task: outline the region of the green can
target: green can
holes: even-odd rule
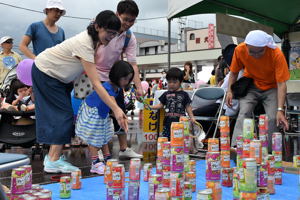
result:
[[[242,160],[241,158],[239,169],[240,191],[247,192],[256,192],[257,190],[257,167],[255,159],[249,158],[243,158]]]
[[[233,197],[238,199],[240,195],[239,184],[239,173],[238,171],[234,171],[233,174]]]
[[[251,118],[246,118],[244,119],[243,128],[243,138],[246,139],[246,138],[250,139],[254,139],[254,120]]]
[[[71,196],[71,177],[69,176],[62,176],[60,179],[60,198],[65,199],[70,198]]]

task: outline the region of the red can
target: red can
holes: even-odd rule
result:
[[[170,184],[171,196],[182,196],[183,192],[183,184],[184,180],[183,179],[183,173],[181,172],[171,172],[170,179]]]
[[[268,117],[265,113],[264,115],[260,115],[259,120],[259,130],[261,131],[262,130],[267,131],[268,129]]]
[[[275,175],[275,159],[274,155],[268,155],[266,158],[266,160],[268,168],[268,174],[271,175]]]
[[[142,180],[147,181],[148,181],[150,176],[152,175],[152,164],[150,163],[145,163],[143,169],[144,173],[144,177],[143,175],[144,179]]]
[[[250,156],[250,143],[251,139],[246,138],[245,140],[244,138],[243,147],[243,153],[242,154],[243,158],[249,158]]]
[[[220,139],[221,146],[221,150],[229,150],[230,148],[229,134],[226,133],[222,133]]]
[[[268,175],[268,186],[270,194],[275,194],[275,175]]]
[[[275,185],[282,185],[282,168],[275,168]]]
[[[113,173],[113,188],[125,188],[125,169],[123,164],[120,164],[113,166],[112,175]]]
[[[170,169],[170,165],[164,165],[163,168],[163,187],[165,187],[169,188],[170,186],[170,172],[171,174]]]
[[[232,181],[233,183],[233,169],[231,168],[222,168],[222,186],[228,187],[232,187],[233,186]]]
[[[196,190],[196,173],[194,172],[188,172],[184,175],[186,176],[186,181],[190,182],[192,187],[192,191],[195,192]]]
[[[73,171],[72,170],[71,177],[71,188],[74,189],[81,189],[81,184],[82,174],[80,169],[77,170]]]
[[[129,179],[132,180],[140,180],[141,166],[141,160],[138,158],[132,158],[130,161],[130,166]]]

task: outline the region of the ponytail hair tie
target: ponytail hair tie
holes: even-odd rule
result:
[[[94,18],[90,21],[89,26],[94,26],[95,20],[95,18]]]

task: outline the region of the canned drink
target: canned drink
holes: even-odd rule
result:
[[[272,151],[272,155],[274,155],[275,163],[275,168],[281,168],[282,166],[282,152],[280,151]]]
[[[194,172],[187,172],[186,174],[185,172],[186,180],[187,181],[191,183],[192,191],[192,192],[196,192],[196,173]]]
[[[38,200],[51,200],[52,199],[50,195],[48,194],[44,194],[39,196],[38,195]]]
[[[268,131],[268,116],[265,114],[261,115],[260,114],[259,121],[259,130],[262,131]]]
[[[190,135],[186,136],[185,134],[184,139],[184,152],[185,154],[189,154],[190,145],[189,136]]]
[[[263,158],[268,155],[268,147],[263,147],[262,145],[262,161],[263,163]]]
[[[26,172],[25,177],[25,190],[30,190],[32,185],[32,169],[31,165],[25,165],[21,167],[24,168],[25,168]]]
[[[183,154],[184,156],[184,172],[189,172],[189,167],[190,169],[189,164],[189,154]]]
[[[248,158],[242,158],[240,162],[239,174],[240,184],[240,191],[249,192],[256,192],[257,188],[257,177],[256,179],[257,173],[257,166],[255,160],[256,159]]]
[[[250,144],[249,157],[255,159],[257,164],[261,163],[262,161],[262,148],[261,141],[259,140],[253,140],[249,142],[251,143]]]
[[[71,176],[71,180],[72,180],[71,184],[71,188],[74,189],[81,189],[81,184],[82,174],[80,169],[74,171],[72,171]]]
[[[213,192],[210,190],[199,190],[197,193],[197,200],[212,200],[213,198]]]
[[[113,189],[114,191],[113,186],[113,182],[111,181],[107,181],[106,185],[107,191],[107,198],[105,199],[109,200],[113,200]]]
[[[271,199],[269,197],[269,193],[270,195],[268,187],[258,187],[257,194],[257,200],[267,200]]]
[[[32,197],[27,197],[23,200],[37,200],[39,198],[35,197],[31,196]]]
[[[162,175],[158,174],[154,174],[152,175],[151,175],[149,179],[148,192],[148,199],[153,199],[155,198],[155,194],[156,190],[163,187],[162,180]]]
[[[237,155],[236,160],[237,166],[236,167],[238,172],[240,167],[239,166],[240,160],[244,157],[242,155]]]
[[[170,161],[171,171],[176,171],[180,172],[184,171],[184,161],[183,148],[181,147],[171,147],[171,159]]]
[[[192,192],[193,194],[191,182],[187,181],[183,183],[183,194],[184,200],[192,200]]]
[[[254,120],[250,118],[246,118],[244,119],[243,130],[243,138],[246,139],[253,139],[254,137]]]
[[[282,151],[282,134],[279,132],[274,132],[272,136],[272,150],[277,151]]]
[[[140,181],[135,181],[131,180],[129,181],[128,192],[128,199],[137,200],[139,200],[139,195],[140,185]]]
[[[32,184],[32,188],[30,189],[34,190],[38,190],[36,189],[42,187],[38,184]]]
[[[243,153],[242,154],[243,158],[249,158],[250,156],[250,141],[252,140],[247,138],[245,139],[244,140],[242,148]]]
[[[206,181],[206,189],[209,191],[213,192],[213,200],[222,200],[222,190],[220,181]]]
[[[300,155],[294,155],[293,158],[293,167],[300,168]]]
[[[66,199],[64,198],[70,198],[71,196],[71,177],[69,176],[62,176],[60,179],[60,198]],[[32,194],[35,196],[36,193]],[[39,196],[38,194],[37,196]]]
[[[262,142],[262,147],[268,147],[268,131],[263,130],[262,132],[260,129],[259,134],[259,140],[263,141]]]
[[[129,179],[132,180],[140,180],[141,168],[141,160],[138,158],[132,158],[130,161],[130,166]]]
[[[163,172],[163,157],[157,157],[156,164],[156,174],[161,174],[162,176]]]
[[[256,191],[254,192],[245,192],[241,191],[240,194],[240,199],[245,200],[256,200],[257,199],[257,195]]]
[[[108,183],[107,182],[107,174],[106,174],[108,166],[105,166],[104,169],[104,184]]]
[[[219,139],[217,138],[209,138],[208,141],[208,152],[219,152]]]
[[[171,142],[164,142],[163,145],[163,165],[170,165],[171,153]]]
[[[275,175],[270,175],[269,173],[268,178],[268,186],[270,194],[275,194]]]
[[[11,194],[14,195],[19,195],[24,193],[25,191],[25,183],[26,169],[24,168],[15,168],[12,170],[11,183]]]
[[[268,183],[268,170],[267,165],[266,163],[262,163],[258,165],[257,166],[257,186],[260,187],[267,187]]]
[[[31,195],[37,191],[31,190],[25,190],[24,194],[28,194]]]
[[[236,148],[237,152],[237,155],[242,155],[243,149],[243,137],[241,136],[237,136],[236,142],[237,146],[237,150]]]
[[[156,190],[155,195],[155,200],[169,200],[171,197],[171,192],[169,188],[160,188]]]
[[[281,167],[279,168],[275,168],[275,185],[282,185],[282,168]]]
[[[171,174],[170,169],[170,165],[164,165],[163,168],[163,187],[169,188],[170,186],[170,172]]]
[[[48,195],[52,196],[52,193],[50,189],[44,189],[39,192],[41,192],[45,194],[50,194]]]
[[[272,155],[268,155],[267,157],[266,155],[266,159],[265,157],[267,163],[268,169],[268,174],[270,175],[274,175],[275,173],[275,157]]]
[[[206,157],[206,179],[209,180],[220,180],[221,177],[220,172],[221,168],[220,163],[220,153],[218,152],[207,152]]]
[[[226,151],[221,151],[221,167],[229,168],[230,166],[230,151],[228,150],[224,150]]]
[[[125,169],[123,164],[120,164],[113,166],[112,175],[113,173],[113,186],[114,190],[116,187],[116,189],[121,188],[125,188]]]
[[[31,197],[31,195],[27,194],[20,194],[22,195],[18,195],[18,200],[23,200],[28,197]]]
[[[32,186],[32,190],[34,190],[35,192],[39,192],[44,189],[42,188],[44,187],[39,186],[35,187]]]
[[[185,136],[189,136],[189,118],[185,116],[181,116],[179,120],[180,123],[181,121],[184,125],[184,134]]]
[[[123,188],[114,188],[113,191],[113,200],[125,200],[125,189]]]
[[[106,180],[109,181],[113,181],[112,170],[113,166],[117,165],[118,163],[117,159],[109,159],[108,161],[107,159],[106,168],[107,166],[106,171]]]
[[[230,133],[230,125],[229,116],[221,116],[220,119],[220,133]]]
[[[148,181],[150,176],[152,175],[152,164],[150,163],[145,163],[143,169],[143,174],[144,172],[143,179],[144,181]]]
[[[234,171],[233,174],[233,197],[235,198],[239,198],[240,193],[239,186],[239,173],[238,171]]]
[[[232,187],[233,185],[233,169],[231,168],[222,168],[222,186],[228,187]]]
[[[181,172],[171,172],[170,179],[170,184],[171,196],[173,197],[182,196],[183,194],[183,181],[184,183],[183,177],[183,173]]]
[[[196,172],[196,161],[194,160],[190,160],[189,163],[190,170],[189,171],[197,173]]]
[[[157,142],[157,157],[163,157],[163,144],[164,142],[168,142],[168,138],[166,137],[158,137]]]
[[[8,199],[10,200],[12,195],[10,190],[5,192]]]
[[[184,145],[184,124],[180,122],[172,122],[171,127],[171,146],[176,147],[183,147]]]
[[[33,193],[32,196],[36,197],[38,200],[39,195],[40,196],[44,194],[40,192],[35,192],[37,193]],[[60,198],[61,198],[61,197],[60,196]]]
[[[221,146],[221,150],[229,150],[230,148],[229,134],[225,133],[222,133],[220,139]]]

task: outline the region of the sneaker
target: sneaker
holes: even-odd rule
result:
[[[44,159],[43,164],[45,166],[47,161],[50,159],[49,155],[47,154]]]
[[[103,175],[104,174],[104,170],[105,166],[103,163],[104,162],[99,162],[95,164],[92,163],[92,166],[90,172],[92,173],[96,173],[100,175]]]
[[[49,161],[51,160],[46,161],[44,169],[45,172],[50,173],[70,173],[75,170],[79,170],[80,169],[76,167],[71,165],[71,164],[65,161],[65,157],[63,156],[61,156],[60,159],[53,162]]]
[[[8,111],[18,111],[17,107],[15,106],[9,105],[7,108]]]
[[[120,151],[119,150],[119,155],[120,159],[121,157],[126,158],[143,158],[143,155],[138,154],[134,152],[131,148],[127,147],[125,151],[124,152]]]
[[[20,110],[23,111],[28,111],[28,109],[26,105],[22,104],[20,107]]]

